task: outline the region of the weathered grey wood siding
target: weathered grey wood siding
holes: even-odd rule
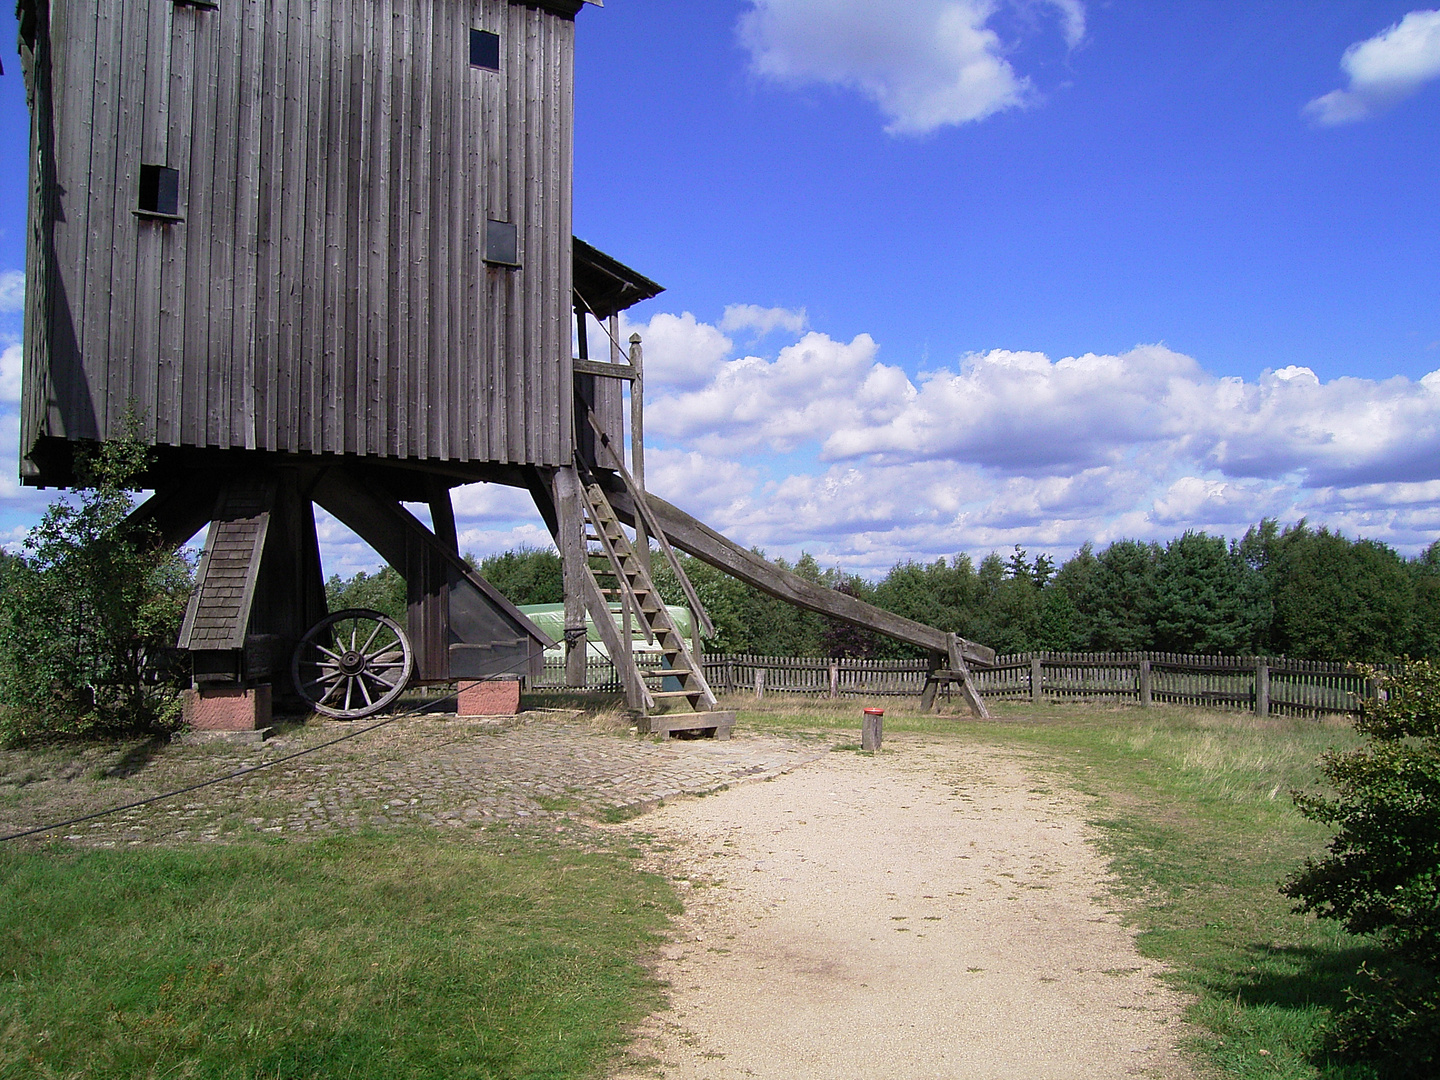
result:
[[[221,0],[217,11],[160,0],[48,0],[49,48],[37,47],[33,85],[31,300],[22,415],[22,454],[43,436],[84,439],[115,435],[131,405],[155,444],[552,465],[571,459],[571,180],[574,24],[570,19],[509,0]],[[179,169],[181,222],[162,223],[135,215],[142,163]],[[486,220],[492,217],[518,225],[520,268],[492,268],[483,262]],[[470,29],[497,32],[503,53],[499,73],[469,66]]]

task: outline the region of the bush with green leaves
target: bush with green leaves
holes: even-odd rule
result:
[[[1386,1077],[1433,1077],[1440,1074],[1440,663],[1413,661],[1384,680],[1385,699],[1368,703],[1356,728],[1369,738],[1366,746],[1347,753],[1332,752],[1323,759],[1322,770],[1336,794],[1295,793],[1296,804],[1307,817],[1338,828],[1326,858],[1309,861],[1283,885],[1282,892],[1298,901],[1297,910],[1342,922],[1351,933],[1370,935],[1383,947],[1389,962],[1363,968],[1347,1005],[1334,1020],[1333,1047],[1342,1058],[1370,1062]]]
[[[124,525],[133,507],[133,482],[145,470],[146,450],[136,439],[107,442],[77,459],[78,491],[53,503],[0,574],[0,742],[11,744],[45,737],[166,732],[180,726],[180,687],[158,676],[156,661],[176,640],[193,579],[187,561],[148,533]]]

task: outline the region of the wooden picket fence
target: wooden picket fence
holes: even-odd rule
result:
[[[1031,701],[1082,700],[1130,701],[1140,705],[1171,704],[1253,712],[1273,716],[1300,717],[1358,713],[1362,701],[1377,695],[1377,684],[1355,664],[1270,657],[1201,656],[1158,652],[1105,653],[1038,652],[999,656],[994,667],[973,671],[980,693],[987,698]],[[781,657],[718,653],[704,658],[705,676],[717,694],[778,693],[840,698],[920,695],[929,665],[923,660],[869,660]],[[588,688],[615,691],[622,689],[614,668],[608,660],[592,660],[588,669]],[[541,687],[564,687],[565,681],[563,661],[548,658]]]

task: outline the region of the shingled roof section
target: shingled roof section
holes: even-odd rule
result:
[[[180,635],[180,647],[195,650],[223,650],[243,647],[274,494],[273,483],[231,484],[221,496],[205,544],[195,586]]]

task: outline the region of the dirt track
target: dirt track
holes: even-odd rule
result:
[[[666,1076],[675,1080],[951,1078],[1190,1077],[1175,1047],[1183,1000],[1164,986],[1104,898],[1105,864],[1087,840],[1081,799],[1051,786],[1016,758],[950,738],[891,738],[878,758],[838,751],[776,780],[665,806],[626,827],[658,838],[657,868],[682,879],[687,909],[659,971],[672,985],[671,1008],[648,1021],[621,1078]]]

